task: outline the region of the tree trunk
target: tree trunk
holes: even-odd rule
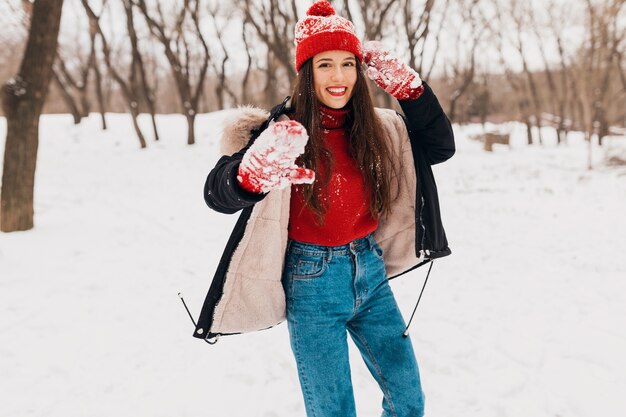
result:
[[[95,41],[97,33],[97,29],[90,25],[90,53],[86,64],[81,71],[81,81],[79,89],[79,93],[82,109],[82,113],[83,117],[89,117],[92,107],[88,92],[89,86],[89,81],[92,68],[94,68],[96,64],[96,52]]]
[[[249,91],[248,92],[250,75],[252,67],[252,57],[250,51],[250,47],[247,40],[246,35],[246,28],[247,20],[244,20],[242,30],[242,37],[245,49],[247,56],[247,62],[245,74],[242,82],[241,103],[245,105],[250,104],[251,100],[250,99],[251,95]]]
[[[95,75],[95,84],[96,82],[95,88],[97,97],[98,105],[98,109],[101,116],[102,130],[107,130],[107,127],[105,113],[105,102],[103,93],[102,88],[102,79],[100,71],[97,60],[94,63],[93,68]]]
[[[591,129],[587,129],[585,133],[585,139],[587,140],[588,144],[588,160],[587,158],[588,167],[587,165],[588,170],[592,170],[593,168],[592,160],[593,138],[592,130]]]
[[[149,108],[151,119],[154,135],[154,139],[155,141],[159,141],[159,135],[156,123],[156,116],[155,112],[154,103],[150,104],[149,103]]]
[[[147,144],[144,136],[138,123],[138,119],[139,113],[138,104],[133,101],[130,105],[130,111],[134,129],[140,142],[140,147],[143,149],[147,147]]]
[[[188,144],[191,145],[195,143],[195,130],[194,126],[195,118],[195,114],[191,114],[187,113],[186,115],[186,119],[188,124]]]
[[[524,124],[526,125],[527,133],[527,143],[528,145],[532,145],[533,144],[532,125],[530,118],[531,117],[525,116],[524,117]]]
[[[562,142],[563,144],[567,135],[567,127],[565,121],[566,114],[565,113],[565,103],[563,100],[559,100],[558,103],[556,115],[558,118],[556,132],[557,130],[557,145],[561,145]]]
[[[531,94],[531,99],[528,107],[532,106],[531,114],[533,115],[534,123],[537,128],[537,136],[539,145],[543,145],[543,140],[541,130],[542,126],[541,113],[541,103],[534,78],[531,71],[528,68],[523,54],[519,53],[522,55],[523,60],[524,72],[526,73],[528,82],[529,90]]]
[[[88,16],[91,25],[96,28],[101,40],[103,54],[106,66],[111,76],[119,85],[122,95],[126,101],[130,111],[134,128],[136,132],[142,149],[146,147],[146,143],[145,138],[138,124],[137,119],[139,112],[139,102],[137,94],[138,88],[136,80],[135,56],[132,57],[133,60],[130,65],[130,76],[126,79],[122,77],[116,66],[112,63],[111,56],[111,51],[104,33],[99,23],[100,17],[95,14],[89,5],[88,0],[80,0]]]
[[[217,97],[218,110],[223,110],[225,107],[224,98],[224,94],[223,79],[219,79],[215,88],[215,93]]]
[[[275,72],[276,70],[273,60],[274,59],[270,50],[268,48],[267,57],[266,82],[264,89],[264,97],[266,102],[264,104],[266,108],[272,108],[277,101],[276,84],[277,84]]]
[[[449,120],[453,123],[457,121],[456,111],[456,107],[457,101],[460,96],[455,94],[450,98],[450,102],[449,109],[446,113]]]
[[[142,95],[148,108],[151,118],[155,141],[160,140],[155,118],[155,102],[153,92],[148,82],[143,59],[139,50],[138,39],[135,28],[134,19],[133,5],[131,1],[125,0],[124,3],[127,19],[127,28],[131,44],[131,51],[133,59],[132,69],[133,73],[131,80],[132,87],[135,97]],[[135,74],[138,74],[140,78],[140,84],[136,85],[136,78]]]
[[[91,104],[89,100],[88,94],[86,86],[79,88],[79,94],[81,106],[80,114],[81,112],[81,117],[88,118],[91,110]]]
[[[164,22],[159,23],[150,16],[145,0],[139,0],[134,3],[139,7],[148,25],[153,36],[157,38],[164,48],[165,55],[170,65],[176,84],[183,111],[188,122],[188,144],[195,143],[194,124],[195,116],[198,111],[198,105],[202,92],[210,58],[209,48],[200,29],[199,3],[185,2],[181,11],[179,23],[168,37]],[[201,62],[200,68],[196,76],[192,77],[190,69],[191,64],[189,43],[183,30],[183,22],[188,14],[195,29],[195,40],[199,41],[204,53],[197,59]],[[177,48],[172,48],[173,42],[177,44]],[[194,78],[196,87],[192,87]]]
[[[78,108],[78,106],[75,101],[68,88],[63,82],[59,76],[53,68],[52,76],[53,75],[52,79],[55,83],[59,90],[64,101],[73,117],[74,125],[80,124],[82,117],[81,113]]]
[[[33,5],[29,35],[20,69],[16,78],[7,82],[3,93],[3,106],[7,121],[7,131],[2,182],[2,189],[0,195],[0,230],[7,232],[32,229],[34,225],[33,217],[34,181],[38,144],[38,135],[39,119],[52,75],[52,67],[56,54],[57,43],[63,0],[36,0]]]
[[[596,119],[597,127],[596,132],[597,130],[598,144],[602,148],[604,137],[609,134],[609,123],[608,123],[605,110],[601,107],[598,107]]]

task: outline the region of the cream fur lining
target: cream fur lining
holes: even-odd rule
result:
[[[287,230],[289,217],[290,188],[271,192],[254,207],[243,237],[233,254],[226,277],[223,296],[216,306],[211,333],[242,333],[271,327],[285,320],[285,296],[281,281],[288,236]],[[393,185],[398,192],[390,215],[380,219],[379,226],[375,233],[375,239],[382,249],[388,276],[394,276],[416,265],[420,261],[415,255],[415,208],[416,176],[409,138],[403,120],[392,110],[376,108],[376,112],[384,127],[387,138],[391,144],[394,156],[398,161],[399,177],[394,179]],[[258,128],[270,114],[262,109],[247,107],[238,109],[231,119],[225,121],[226,127],[221,142],[221,149],[224,154],[231,155],[246,146],[252,130]],[[287,120],[284,115],[278,120]]]
[[[259,127],[269,116],[269,112],[252,106],[240,107],[234,111],[232,115],[224,119],[223,124],[224,128],[222,138],[220,142],[220,150],[223,155],[232,155],[247,145],[251,135],[251,131]]]

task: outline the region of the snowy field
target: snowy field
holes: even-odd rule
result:
[[[36,177],[34,230],[0,235],[0,417],[301,417],[305,415],[285,323],[266,331],[221,338],[213,347],[191,337],[193,327],[176,294],[181,290],[194,314],[198,313],[223,247],[237,217],[211,212],[202,201],[202,188],[206,175],[217,158],[221,113],[198,116],[196,146],[187,146],[185,120],[177,116],[159,116],[162,140],[140,151],[127,115],[109,115],[110,131],[101,132],[96,114],[76,128],[68,115],[43,116]],[[491,155],[467,137],[481,126],[456,128],[458,152],[450,161],[435,167],[444,222],[453,254],[436,262],[410,331],[426,392],[426,417],[626,417],[626,167],[600,167],[604,150],[594,147],[595,170],[587,171],[587,146],[574,134],[567,146],[555,147],[551,131],[545,131],[546,147],[524,146],[525,135],[519,125],[500,126],[513,132],[513,147],[496,145]],[[382,396],[354,347],[350,344],[358,417],[379,417]],[[427,270],[422,268],[391,282],[407,321]],[[0,139],[5,137],[6,121],[0,118]],[[617,138],[611,146],[626,142],[626,138]]]

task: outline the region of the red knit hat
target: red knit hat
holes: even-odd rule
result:
[[[360,41],[355,34],[354,25],[348,20],[335,14],[335,11],[330,3],[325,0],[321,0],[314,3],[307,11],[307,16],[296,23],[295,30],[296,60],[296,71],[298,71],[305,61],[317,54],[325,51],[334,50],[341,50],[353,53],[360,60],[362,60],[362,49]]]

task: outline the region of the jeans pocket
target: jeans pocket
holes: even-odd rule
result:
[[[297,253],[289,257],[290,277],[297,280],[316,278],[320,276],[326,271],[327,264],[325,256],[316,256],[304,254],[298,254]]]

